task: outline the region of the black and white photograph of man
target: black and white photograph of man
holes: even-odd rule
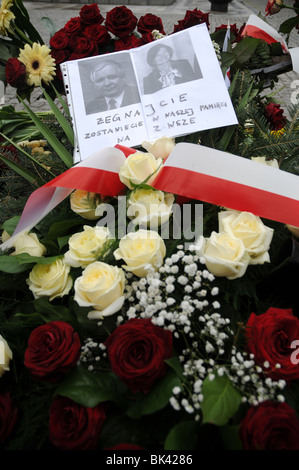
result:
[[[97,62],[93,61],[93,68],[90,70],[83,69],[87,64],[83,61],[79,64],[82,68],[81,77],[85,77],[83,81],[85,93],[85,106],[87,115],[104,111],[116,109],[140,102],[140,96],[134,75],[133,74],[129,55],[127,55],[124,61],[124,57],[113,60],[101,56]],[[90,82],[90,86],[88,88],[84,82],[89,78]],[[130,80],[126,79],[129,75]]]

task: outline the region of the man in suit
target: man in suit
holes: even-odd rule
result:
[[[115,109],[140,102],[140,95],[136,86],[127,85],[125,79],[125,75],[121,67],[117,62],[110,60],[102,60],[97,66],[94,71],[91,72],[90,77],[95,87],[99,92],[98,96],[95,96],[94,100],[86,105],[86,114],[91,114],[103,111]]]

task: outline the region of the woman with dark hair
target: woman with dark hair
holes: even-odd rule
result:
[[[154,70],[143,80],[144,90],[144,94],[150,94],[172,85],[183,83],[200,78],[202,76],[197,76],[191,66],[188,60],[184,59],[176,60],[171,60],[174,52],[172,48],[167,45],[159,44],[150,48],[147,55],[147,62]]]

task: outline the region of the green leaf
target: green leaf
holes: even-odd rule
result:
[[[39,20],[49,29],[50,33],[50,38],[56,33],[57,29],[57,27],[55,23],[51,18],[47,17],[43,17]]]
[[[112,401],[117,403],[122,400],[120,398],[119,383],[118,378],[112,373],[100,373],[96,374],[90,372],[81,366],[79,366],[72,370],[65,380],[61,382],[55,392],[55,394],[65,396],[82,405],[88,407],[96,407],[100,402]]]
[[[61,127],[65,133],[70,143],[74,146],[74,133],[72,128],[69,123],[46,91],[42,88],[45,97],[52,111]]]
[[[67,104],[64,100],[61,95],[57,90],[51,82],[51,85],[56,95],[56,96],[60,102],[63,108],[66,115],[70,118],[71,118],[70,112],[69,108]]]
[[[29,20],[29,14],[22,1],[23,0],[15,0],[14,3],[15,6],[19,11],[22,15],[23,16],[28,20]]]
[[[17,163],[5,157],[4,155],[0,154],[0,160],[2,160],[9,167],[18,174],[25,179],[30,183],[41,185],[44,184],[36,177],[37,176],[25,169]]]
[[[299,20],[298,16],[296,16],[291,18],[290,18],[285,21],[281,24],[279,28],[279,32],[285,34],[289,34],[292,30],[295,27],[299,24]]]
[[[70,237],[70,235],[64,235],[66,236],[58,237],[57,239],[58,245],[61,250],[64,246],[66,246]]]
[[[32,120],[48,142],[69,169],[73,164],[73,159],[72,155],[68,152],[64,146],[51,130],[40,120],[37,116],[26,104],[20,97],[19,98]]]
[[[26,8],[21,0],[14,0],[13,5],[11,9],[14,14],[15,12],[16,17],[14,21],[15,25],[14,24],[15,28],[23,40],[26,40],[26,37],[24,33],[27,33],[29,41],[27,42],[37,42],[40,44],[45,44],[42,38],[36,29],[30,21],[30,17]]]
[[[67,322],[72,323],[73,317],[67,307],[60,305],[56,305],[55,303],[51,303],[48,298],[44,297],[33,300],[33,304],[37,313],[39,313],[43,320],[47,322],[50,321],[54,321],[59,320]]]
[[[179,378],[184,381],[185,379],[184,375],[183,374],[183,370],[180,362],[177,356],[174,356],[169,359],[166,359],[165,361],[168,365],[170,367],[174,370]]]
[[[21,253],[16,255],[4,255],[0,256],[0,271],[11,273],[16,273],[25,271],[32,268],[33,264],[44,264],[42,265],[50,264],[60,257],[62,255],[50,257],[40,257],[32,256],[26,253]]]
[[[247,62],[254,53],[261,39],[257,38],[248,37],[243,39],[241,40],[243,41],[238,42],[236,46],[232,51],[235,56],[237,62],[240,64]]]
[[[199,425],[196,421],[182,421],[172,428],[166,438],[164,444],[164,450],[194,450],[196,447],[197,433]]]
[[[26,264],[30,263],[46,265],[54,262],[63,255],[59,255],[50,257],[43,257],[31,256],[30,254],[26,253],[21,253],[13,256],[18,259],[21,265],[22,264]]]
[[[230,52],[222,52],[221,55],[221,68],[223,72],[223,74],[226,73],[227,69],[235,62],[236,58],[234,54]]]
[[[15,216],[7,220],[2,224],[1,228],[6,231],[9,235],[11,235],[13,234],[18,223],[20,219],[20,216]]]
[[[31,263],[25,264],[21,264],[17,258],[13,255],[4,255],[0,256],[0,271],[12,274],[13,273],[18,273],[23,272],[31,268],[32,264]]]
[[[219,426],[219,429],[225,449],[228,450],[242,450],[242,443],[239,436],[239,427],[238,425],[234,425],[232,426],[229,425],[225,426]]]
[[[203,423],[209,422],[219,426],[227,424],[229,420],[237,411],[241,403],[241,395],[233,386],[229,378],[226,376],[216,377],[211,381],[208,376],[203,382],[202,391],[204,398],[202,403]]]
[[[6,83],[6,77],[5,70],[5,66],[0,64],[0,80],[4,82],[5,85]]]
[[[26,124],[23,126],[17,127],[13,130],[12,135],[14,141],[18,141],[19,142],[27,140],[42,139],[43,137],[36,127],[33,125],[31,126]],[[7,137],[8,131],[7,133],[6,128],[4,128],[4,133]],[[47,171],[47,169],[43,168],[44,171]]]
[[[11,55],[9,48],[5,45],[6,44],[0,43],[0,54],[1,60],[6,61],[11,57],[12,57],[12,53]]]
[[[127,415],[133,419],[139,419],[142,415],[146,415],[154,413],[164,408],[169,402],[169,398],[171,397],[173,388],[181,385],[181,381],[173,370],[169,369],[162,379],[159,380],[150,391],[148,394],[141,396],[139,400],[127,409]]]
[[[237,125],[233,125],[231,126],[227,126],[223,135],[220,140],[217,147],[219,151],[220,150],[225,151],[229,143],[231,138],[234,133],[236,128],[237,128]],[[255,95],[252,91],[253,84],[253,80],[252,80],[245,93],[242,97],[236,108],[236,113],[237,115],[243,111],[247,105],[248,103]],[[230,93],[232,93],[234,87],[237,79],[237,73],[232,83]]]
[[[60,221],[53,223],[50,227],[47,236],[48,239],[55,240],[64,236],[68,235],[73,228],[78,226],[82,226],[83,221],[81,220],[83,219],[78,217],[78,219],[72,219]]]
[[[40,167],[43,171],[47,172],[51,177],[55,177],[55,176],[51,171],[46,168],[46,166],[41,163],[32,156],[21,147],[8,137],[0,132],[0,135],[13,145],[16,149],[22,153],[36,165]],[[38,179],[33,175],[34,176],[34,180],[32,181],[39,181],[39,185],[43,185],[45,183],[39,179]],[[23,168],[18,165],[23,171],[27,171],[23,169]],[[17,169],[14,170],[17,171]]]

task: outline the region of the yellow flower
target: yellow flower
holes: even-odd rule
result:
[[[10,23],[14,18],[15,20],[15,16],[10,10],[11,5],[12,7],[13,1],[11,0],[2,0],[0,10],[0,35],[1,35],[5,36],[9,30],[10,24]]]
[[[272,130],[271,133],[272,134],[278,137],[282,136],[284,134],[285,130],[286,129],[282,128],[277,130]]]
[[[50,53],[50,49],[45,45],[41,45],[37,43],[33,43],[32,48],[29,44],[25,44],[24,49],[21,50],[18,59],[25,65],[27,74],[27,81],[28,85],[41,86],[42,81],[46,83],[50,82],[53,78],[55,74],[55,60],[51,57]]]

